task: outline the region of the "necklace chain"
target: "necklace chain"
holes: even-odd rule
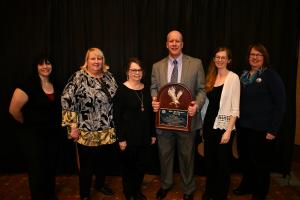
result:
[[[143,97],[143,93],[141,90],[141,97],[139,96],[137,91],[135,89],[135,94],[136,94],[141,104],[141,111],[144,112],[144,108]]]

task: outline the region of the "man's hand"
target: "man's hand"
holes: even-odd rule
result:
[[[158,111],[160,107],[160,103],[161,102],[157,101],[157,97],[153,97],[152,100],[152,104],[153,110],[154,112],[158,112]]]
[[[195,101],[192,101],[189,106],[188,108],[188,112],[189,116],[193,116],[192,117],[196,114],[198,107],[198,103],[197,105]]]

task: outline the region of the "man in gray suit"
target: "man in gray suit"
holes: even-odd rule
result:
[[[177,82],[185,85],[191,92],[193,100],[188,108],[188,114],[193,117],[191,124],[191,132],[183,132],[159,129],[157,129],[157,134],[160,162],[161,172],[160,176],[161,180],[161,186],[156,195],[157,199],[164,199],[171,188],[173,184],[173,173],[174,153],[177,146],[179,165],[181,176],[184,196],[183,197],[184,200],[188,200],[193,199],[193,194],[196,189],[194,174],[195,137],[196,135],[196,130],[202,128],[202,123],[200,115],[200,110],[205,101],[206,94],[204,90],[205,80],[205,76],[201,60],[196,58],[191,57],[182,53],[183,43],[183,38],[181,32],[174,30],[168,33],[167,38],[166,46],[169,52],[169,55],[153,65],[151,80],[151,86],[152,104],[154,112],[158,112],[160,105],[157,96],[160,89],[165,85],[171,82]],[[173,74],[173,68],[176,68],[176,73]]]

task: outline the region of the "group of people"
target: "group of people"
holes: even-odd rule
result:
[[[167,34],[166,46],[170,54],[152,65],[151,84],[148,88],[143,82],[144,68],[139,58],[130,58],[126,69],[127,81],[118,85],[106,62],[103,52],[97,48],[90,48],[86,53],[84,65],[71,76],[62,92],[52,77],[52,60],[47,56],[42,56],[34,63],[35,77],[19,85],[15,90],[12,97],[9,110],[14,119],[24,126],[24,144],[28,161],[29,180],[32,199],[45,200],[57,199],[55,192],[55,168],[57,151],[56,142],[56,134],[61,124],[67,129],[68,137],[76,142],[76,148],[78,156],[80,196],[82,200],[90,199],[93,178],[95,174],[95,189],[107,195],[114,195],[113,190],[104,183],[108,168],[105,159],[109,147],[116,142],[119,147],[124,197],[128,200],[147,200],[141,188],[147,164],[145,158],[151,145],[157,143],[160,163],[160,187],[155,196],[160,200],[165,198],[174,185],[173,172],[175,152],[177,152],[184,200],[191,200],[196,189],[194,174],[195,140],[198,130],[202,129],[205,147],[206,182],[205,191],[202,196],[202,200],[226,200],[230,182],[232,140],[237,135],[239,151],[239,158],[242,164],[241,170],[243,177],[239,187],[232,192],[237,195],[252,194],[252,200],[265,200],[270,186],[270,168],[268,160],[273,143],[278,133],[285,109],[285,91],[283,83],[278,74],[270,68],[268,52],[262,44],[254,44],[249,47],[248,56],[249,67],[240,77],[230,69],[232,58],[230,49],[226,47],[217,48],[212,57],[206,76],[200,59],[189,56],[182,52],[184,43],[182,34],[175,29]],[[192,99],[186,111],[191,118],[191,130],[186,132],[155,128],[155,114],[161,108],[158,96],[160,89],[170,83],[179,83],[185,85],[190,91]],[[204,120],[201,117],[201,109],[207,100],[208,104]]]

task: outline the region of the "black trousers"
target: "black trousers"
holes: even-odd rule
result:
[[[232,139],[226,144],[219,144],[221,140],[223,134],[226,130],[215,129],[211,129],[210,131],[204,132],[204,144],[205,164],[206,180],[206,184],[205,193],[209,196],[216,200],[226,200],[230,184],[231,161],[232,159]]]
[[[59,133],[57,129],[52,129],[32,127],[33,128],[26,128],[24,132],[20,136],[20,140],[27,164],[28,177],[31,196],[31,200],[50,200],[55,198],[55,181],[57,161],[58,155],[59,137],[57,136]]]
[[[240,186],[242,188],[253,192],[253,195],[263,199],[267,196],[269,190],[270,184],[270,171],[271,167],[270,165],[273,153],[272,152],[274,141],[266,139],[266,132],[253,130],[248,128],[239,128],[237,141],[239,154],[239,158],[241,163],[241,169],[243,176]]]
[[[148,150],[149,150],[147,146],[129,146],[131,145],[127,146],[125,150],[120,153],[120,157],[122,166],[122,175],[123,191],[125,195],[125,196],[129,197],[130,196],[134,196],[139,192],[141,191],[141,188],[144,176],[147,163],[146,160],[147,160]]]
[[[105,181],[105,177],[107,174],[109,164],[110,164],[108,159],[106,159],[110,156],[111,150],[112,150],[111,145],[105,145],[94,147],[85,146],[80,144],[77,144],[79,156],[80,166],[79,175],[80,197],[82,198],[91,196],[90,195],[90,193],[92,185],[93,175],[96,175],[96,183],[95,187],[100,188],[104,186]]]

